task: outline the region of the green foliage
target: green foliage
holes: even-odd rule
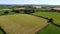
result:
[[[1,31],[0,29],[0,34],[5,34]]]
[[[11,14],[15,14],[15,13],[11,11],[13,10],[0,10],[0,15],[6,15]]]

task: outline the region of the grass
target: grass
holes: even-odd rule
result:
[[[35,14],[33,15],[41,16],[49,18],[53,18],[53,19],[56,24],[60,24],[60,13],[56,12],[37,12],[32,14]]]
[[[5,11],[8,11],[10,15],[11,14],[12,14],[12,12],[11,12],[12,10],[0,10],[0,15],[4,14]],[[13,14],[14,14],[15,13],[13,13]]]
[[[1,31],[0,29],[0,34],[5,34]]]
[[[51,24],[49,26],[43,30],[37,33],[40,34],[60,34],[60,27],[55,26]]]
[[[0,16],[0,25],[7,33],[8,34],[18,34],[16,33],[21,34],[36,34],[34,33],[41,29],[45,26],[47,25],[47,20],[45,20],[45,19],[34,16],[25,14],[17,14],[13,15],[8,15]],[[56,12],[37,12],[32,14],[35,14],[33,15],[41,16],[49,18],[53,18],[54,19],[54,23],[59,24],[60,24],[60,13]],[[60,34],[60,27],[55,26],[51,24],[49,26],[43,30],[38,32],[38,34]],[[1,30],[0,33],[1,34],[2,34]],[[13,14],[13,13],[12,12],[12,14]]]
[[[56,12],[37,12],[32,14],[35,14],[33,15],[41,16],[49,18],[53,18],[55,23],[58,24],[60,24],[60,13]],[[38,32],[38,34],[60,34],[60,27],[58,27],[54,25],[50,24],[48,27],[43,30]]]
[[[35,32],[36,32],[44,27],[48,24],[47,21],[46,19],[45,21],[45,19],[34,16],[26,14],[16,14],[14,15],[8,15],[0,16],[0,25],[4,30],[4,32],[5,30],[7,34],[35,34]]]

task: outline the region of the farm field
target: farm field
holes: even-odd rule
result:
[[[60,34],[60,27],[55,26],[51,24],[49,26],[43,30],[38,32],[38,34]]]
[[[54,19],[54,23],[59,24],[60,24],[60,13],[56,12],[37,12],[32,14],[35,14],[33,15],[41,16],[49,18],[53,18]],[[60,27],[50,24],[48,27],[43,30],[38,32],[38,34],[60,34]]]
[[[47,20],[45,19],[34,16],[26,14],[16,14],[14,15],[8,15],[0,16],[0,25],[4,30],[7,34],[34,34],[39,30],[40,30],[47,25],[48,25]]]
[[[32,14],[35,14],[33,15],[42,16],[48,18],[53,18],[54,22],[54,23],[59,24],[60,24],[60,13],[56,12],[37,12]]]
[[[0,9],[0,15],[3,15],[5,11],[8,11],[10,15],[11,14],[16,14],[14,12],[10,12],[13,10],[4,10]]]

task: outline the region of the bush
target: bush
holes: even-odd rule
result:
[[[32,10],[24,10],[24,13],[29,14],[34,13],[34,11]]]
[[[10,12],[6,11],[5,10],[4,14],[8,14]]]
[[[21,12],[18,10],[12,10],[12,12],[19,13]]]

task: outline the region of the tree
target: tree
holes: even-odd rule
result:
[[[21,12],[18,10],[12,10],[12,12],[19,13]]]
[[[4,14],[8,14],[10,12],[6,11],[5,10]]]

